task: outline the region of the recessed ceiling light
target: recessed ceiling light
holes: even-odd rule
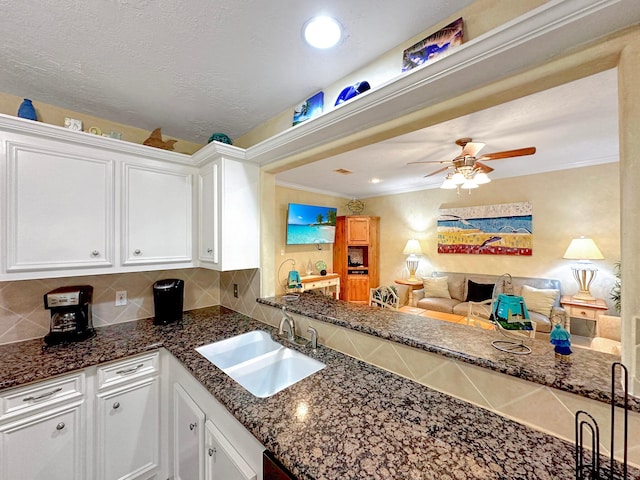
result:
[[[333,47],[340,41],[342,34],[342,30],[341,26],[337,20],[331,17],[325,16],[318,16],[307,21],[303,27],[303,35],[306,41],[312,46],[319,49],[325,49]]]
[[[377,178],[372,178],[369,183],[376,184],[381,182],[381,179]]]

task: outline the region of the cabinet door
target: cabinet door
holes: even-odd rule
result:
[[[346,301],[362,303],[368,303],[369,299],[369,279],[368,275],[349,275],[347,279],[348,285],[348,297]]]
[[[365,217],[347,217],[347,243],[355,245],[369,245],[369,218]]]
[[[23,143],[17,140],[7,142],[7,244],[7,272],[104,267],[112,267],[114,193],[113,188],[113,164],[111,160],[97,158],[90,149],[71,146],[57,142]]]
[[[199,259],[203,262],[202,267],[223,271],[259,268],[260,216],[259,197],[259,168],[255,165],[221,157],[202,168],[199,177],[199,216]]]
[[[174,424],[173,428],[174,456],[174,480],[204,480],[204,428],[205,416],[203,412],[179,384],[174,384]]]
[[[186,169],[170,170],[138,165],[126,164],[124,168],[124,186],[123,244],[122,251],[124,265],[138,264],[192,262],[192,172]]]
[[[84,472],[84,436],[82,416],[83,408],[79,403],[74,405],[55,409],[0,427],[0,480],[82,480],[87,478]]]
[[[256,480],[257,476],[256,474],[238,452],[224,436],[211,420],[207,420],[205,425],[206,463],[206,480]]]
[[[160,394],[158,377],[153,377],[118,388],[106,391],[98,394],[96,435],[96,479],[109,480],[138,478],[143,475],[147,476],[159,468],[160,433]]]

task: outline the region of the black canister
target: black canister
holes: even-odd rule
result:
[[[163,325],[182,320],[184,291],[184,281],[179,279],[165,279],[155,282],[153,286],[154,308],[155,315],[154,320],[154,325]]]

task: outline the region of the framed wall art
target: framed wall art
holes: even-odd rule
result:
[[[438,253],[486,254],[491,255],[509,255],[532,256],[532,206],[530,202],[441,209],[437,222],[438,244]]]
[[[402,72],[410,70],[426,63],[445,56],[450,53],[451,49],[463,43],[463,18],[458,19],[417,43],[403,51],[403,61]]]

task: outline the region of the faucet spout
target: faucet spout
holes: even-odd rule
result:
[[[293,318],[286,310],[286,307],[282,307],[283,315],[279,325],[278,335],[284,335],[286,329],[287,339],[288,341],[295,342],[295,322]]]

